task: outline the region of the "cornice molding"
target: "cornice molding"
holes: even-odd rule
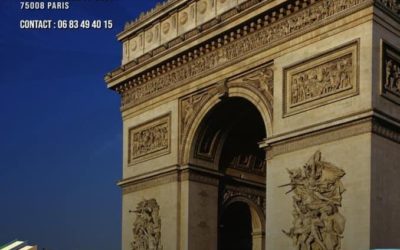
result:
[[[164,173],[155,173],[151,175],[144,176],[126,179],[119,181],[117,185],[121,188],[124,194],[135,192],[140,190],[152,188],[163,185],[175,182],[190,181],[211,185],[218,186],[221,175],[219,172],[208,170],[193,166],[188,166],[184,167],[180,167],[176,168]]]
[[[154,18],[166,11],[170,11],[171,7],[173,8],[176,3],[180,3],[182,4],[188,0],[166,0],[166,1],[159,3],[153,8],[145,12],[140,13],[138,17],[131,21],[126,22],[125,25],[124,29],[119,35],[118,33],[118,37],[123,37],[127,35],[127,33],[134,31],[136,29],[141,28],[140,26],[144,25],[153,18]]]
[[[341,5],[332,4],[332,1],[313,1],[313,4],[308,4],[307,1],[300,6],[296,5],[281,6],[280,10],[272,10],[260,17],[258,17],[240,26],[236,30],[218,37],[206,44],[202,45],[179,57],[165,63],[142,74],[132,78],[117,86],[115,90],[122,95],[122,110],[125,110],[135,105],[146,101],[183,85],[192,80],[233,64],[262,50],[270,48],[279,44],[283,41],[303,34],[335,20],[364,8],[372,4],[372,0],[360,0],[346,1]]]
[[[234,8],[231,9],[217,15],[212,19],[200,24],[181,34],[170,37],[165,41],[159,43],[155,48],[149,49],[141,48],[142,52],[136,52],[140,54],[133,59],[131,58],[127,59],[125,54],[130,42],[129,41],[136,43],[137,39],[144,43],[145,30],[150,30],[157,25],[171,18],[175,18],[177,12],[192,5],[197,1],[193,0],[188,2],[178,0],[173,2],[173,4],[161,11],[162,5],[157,12],[158,14],[150,15],[153,17],[138,22],[118,35],[118,39],[124,43],[123,48],[123,65],[106,75],[106,80],[110,77],[116,77],[121,73],[137,68],[152,61],[153,59],[175,50],[191,41],[203,36],[214,30],[224,27],[228,23],[232,23],[264,5],[270,4],[273,0],[245,0]]]
[[[399,22],[400,22],[400,1],[398,0],[375,0],[375,6],[379,7],[382,10],[387,14]]]
[[[267,158],[271,159],[276,156],[287,153],[314,146],[332,142],[367,133],[372,133],[386,138],[397,143],[400,143],[400,126],[391,120],[387,120],[387,117],[382,117],[378,115],[374,115],[370,116],[348,122],[325,128],[320,130],[307,133],[277,141],[266,145],[265,148],[267,152]]]

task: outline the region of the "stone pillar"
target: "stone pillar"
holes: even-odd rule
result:
[[[181,202],[182,219],[181,224],[181,250],[217,250],[218,246],[218,179],[207,174],[187,169],[182,174],[182,190],[180,202]]]

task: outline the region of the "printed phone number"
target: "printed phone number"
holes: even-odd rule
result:
[[[49,20],[20,20],[20,28],[23,29],[113,29],[113,20],[55,20],[57,21]]]

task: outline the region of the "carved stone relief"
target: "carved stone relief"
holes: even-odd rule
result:
[[[144,32],[145,34],[144,47],[144,51],[145,53],[159,46],[160,45],[161,31],[161,27],[160,23],[156,23],[154,26]]]
[[[196,22],[196,26],[199,26],[212,19],[216,16],[216,7],[215,0],[199,0],[197,3],[197,9]]]
[[[345,189],[340,179],[345,175],[344,170],[328,162],[322,161],[322,154],[318,150],[302,168],[293,169],[288,171],[290,178],[290,183],[280,186],[281,187],[290,187],[290,189],[286,194],[293,192],[293,226],[287,231],[281,230],[291,239],[298,250],[340,250],[346,219],[339,211],[342,204],[342,195]]]
[[[267,15],[265,17],[242,27],[238,27],[237,31],[216,39],[216,40],[184,55],[177,59],[134,79],[130,80],[117,89],[122,95],[122,108],[125,109],[168,91],[173,88],[179,87],[188,81],[202,75],[234,63],[243,57],[262,48],[267,48],[276,45],[282,39],[287,40],[293,33],[301,34],[301,30],[308,28],[313,25],[321,25],[322,21],[367,1],[367,0],[340,1],[340,4],[336,4],[336,1],[326,0],[313,4],[306,8],[299,10],[293,15],[291,11],[281,12],[282,17],[277,19],[278,13],[274,12]],[[289,8],[302,8],[292,4]],[[285,18],[284,15],[290,15]]]
[[[170,132],[171,128],[170,121],[170,115],[168,115],[130,129],[129,131],[128,160],[128,164],[133,164],[169,153],[170,151]]]
[[[133,225],[133,241],[131,244],[132,250],[162,250],[163,248],[161,242],[161,219],[159,213],[160,208],[155,199],[148,200],[144,200],[138,204],[136,210],[131,212],[133,212],[137,215]]]
[[[274,73],[271,65],[267,65],[260,68],[236,79],[231,80],[227,82],[228,87],[236,86],[247,87],[251,86],[255,91],[260,93],[263,98],[265,98],[266,103],[271,114],[273,113],[273,109],[274,77]]]
[[[178,27],[178,35],[183,35],[188,32],[192,30],[196,27],[196,2],[192,2],[194,3],[188,5],[187,7],[183,9],[178,12],[178,24],[177,29]]]
[[[216,87],[211,87],[206,89],[199,92],[193,94],[180,100],[180,139],[180,150],[182,153],[184,143],[187,139],[187,138],[191,125],[194,121],[196,116],[200,110],[207,102],[213,96],[217,93]]]
[[[206,12],[208,5],[207,1],[206,0],[202,0],[200,1],[199,1],[197,6],[199,13],[204,14]]]
[[[396,49],[388,44],[383,43],[382,68],[382,95],[387,98],[399,104],[400,104],[400,50]]]
[[[176,37],[177,33],[177,14],[173,14],[167,19],[161,22],[161,43],[165,43],[170,41],[171,40]]]
[[[143,55],[144,51],[144,32],[142,32],[133,39],[129,40],[129,42],[127,42],[127,46],[126,49],[129,53],[127,54],[129,57],[126,62],[130,61],[131,60],[136,57]]]
[[[284,109],[285,115],[289,115],[305,111],[341,99],[352,96],[358,93],[358,41],[350,45],[337,49],[332,52],[326,53],[321,56],[302,62],[288,68],[284,69],[284,84],[285,92]]]

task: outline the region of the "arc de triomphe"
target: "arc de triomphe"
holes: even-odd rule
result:
[[[400,247],[400,2],[396,0],[168,0],[128,24],[118,36],[123,46],[122,65],[106,75],[107,87],[121,95],[123,127],[123,177],[119,184],[123,192],[122,229],[122,249],[127,250],[310,250],[363,250],[382,247]]]

